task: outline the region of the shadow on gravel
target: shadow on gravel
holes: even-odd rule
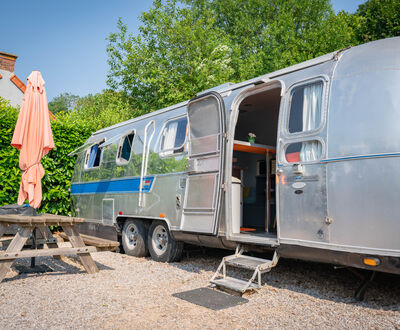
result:
[[[366,292],[364,301],[360,302],[355,299],[354,295],[361,282],[360,278],[347,268],[341,268],[335,269],[333,265],[308,262],[296,260],[284,259],[280,259],[278,265],[269,272],[262,276],[263,286],[262,290],[269,290],[270,288],[287,290],[311,296],[320,299],[378,309],[400,311],[400,276],[383,273],[377,273],[375,279],[368,288]],[[203,271],[215,272],[222,258],[233,253],[232,251],[218,249],[202,248],[189,246],[185,251],[181,262],[170,264],[173,266],[188,272],[199,273]],[[251,273],[247,271],[228,268],[228,276],[232,276],[247,279],[251,277]],[[356,270],[362,274],[364,270]]]
[[[263,283],[278,289],[285,289],[312,296],[316,298],[377,309],[400,311],[400,276],[383,273],[377,273],[374,281],[371,283],[366,292],[364,302],[357,301],[354,297],[355,292],[362,282],[349,268],[341,268],[335,269],[332,265],[315,263],[285,259],[281,259],[276,267],[269,273],[263,275]],[[367,274],[362,270],[357,270],[357,272]]]
[[[51,276],[59,276],[69,274],[87,274],[83,267],[80,263],[77,258],[71,257],[65,257],[61,260],[57,260],[51,257],[37,257],[36,262],[37,268],[49,269],[50,271],[45,272],[41,271],[35,272],[29,272],[30,264],[30,258],[21,259],[17,259],[14,263],[12,267],[12,271],[19,273],[11,278],[4,279],[3,282],[8,282],[26,278],[30,277]],[[106,270],[114,270],[114,268],[109,267],[96,261],[95,262],[99,270],[99,271]]]
[[[237,306],[238,305],[242,305],[248,302],[248,299],[243,298],[239,296],[232,295],[219,291],[208,288],[197,288],[197,289],[176,293],[175,292],[172,296],[203,307],[216,311]]]

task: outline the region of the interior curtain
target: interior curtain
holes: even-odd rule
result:
[[[315,84],[309,85],[304,88],[303,107],[303,132],[310,131],[318,128],[320,124],[321,120],[322,98],[322,93],[323,83],[317,83]],[[306,141],[302,143],[302,147],[300,153],[300,157],[301,161],[310,161],[315,160],[319,158],[321,154],[321,144],[317,141]]]
[[[163,152],[163,156],[164,155],[172,154],[173,152],[175,141],[178,126],[178,122],[174,120],[174,122],[169,123],[166,130],[165,129],[165,133],[163,141],[162,150],[167,150]]]
[[[97,144],[96,144],[91,147],[90,154],[88,162],[88,166],[89,168],[94,166],[95,161],[99,145]]]

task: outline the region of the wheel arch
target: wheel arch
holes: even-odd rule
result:
[[[154,220],[166,222],[168,229],[171,233],[171,226],[170,221],[166,218],[145,216],[133,215],[121,215],[116,217],[116,222],[117,230],[120,234],[121,232],[125,222],[129,220],[139,220],[145,223],[148,228]]]

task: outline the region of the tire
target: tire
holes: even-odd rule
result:
[[[130,220],[125,222],[123,227],[122,234],[122,244],[125,254],[136,257],[144,257],[148,255],[147,242],[147,229],[145,225],[142,221],[134,220]]]
[[[162,221],[153,221],[149,229],[148,234],[147,243],[148,241],[148,249],[153,260],[160,262],[172,262],[179,261],[182,254],[183,248],[183,243],[175,241],[171,236],[168,227],[166,223]]]

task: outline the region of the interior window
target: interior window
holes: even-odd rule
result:
[[[286,161],[290,163],[306,162],[318,160],[321,158],[322,151],[322,147],[320,142],[316,140],[308,141],[293,143],[288,145],[285,152]]]
[[[86,162],[85,160],[86,165],[86,168],[93,168],[98,167],[100,166],[101,158],[102,153],[103,149],[101,146],[102,142],[100,143],[94,144],[90,149],[86,156]]]
[[[184,149],[184,145],[186,136],[187,126],[187,117],[183,117],[178,119],[172,120],[167,123],[164,128],[161,135],[160,146],[160,152],[163,156],[182,152]]]
[[[291,97],[290,110],[289,123],[288,128],[290,133],[294,133],[311,131],[317,129],[321,123],[322,101],[323,83],[320,81],[315,83],[307,85],[295,87],[292,92]]]
[[[135,134],[136,133],[132,132],[131,133],[122,137],[120,145],[118,149],[117,162],[121,164],[125,164],[129,162],[131,155],[132,147]]]

